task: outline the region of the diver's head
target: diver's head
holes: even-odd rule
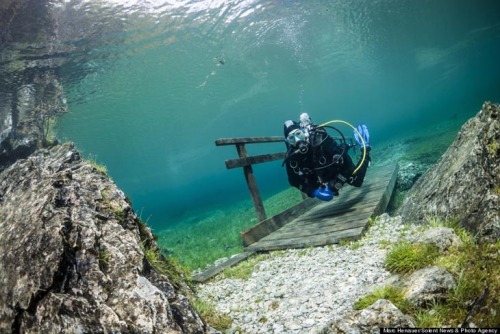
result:
[[[289,120],[285,122],[284,127],[284,133],[285,139],[287,143],[293,146],[297,146],[300,142],[305,142],[306,139],[304,131],[296,122]]]

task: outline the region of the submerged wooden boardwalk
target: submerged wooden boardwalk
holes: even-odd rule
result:
[[[344,239],[355,240],[360,238],[369,225],[369,218],[374,217],[384,212],[387,206],[396,182],[398,166],[393,164],[380,167],[374,166],[368,170],[363,187],[357,188],[347,185],[341,190],[340,195],[329,202],[322,202],[316,199],[308,199],[296,206],[276,216],[267,219],[246,231],[242,232],[242,239],[244,247],[244,252],[233,257],[227,261],[211,267],[201,273],[194,276],[193,280],[197,282],[203,282],[219,273],[226,268],[239,262],[256,252],[327,245],[337,243]]]
[[[300,248],[314,246],[321,246],[336,243],[344,239],[359,239],[369,223],[369,218],[381,214],[386,208],[396,181],[397,171],[397,166],[391,165],[369,171],[362,188],[351,187],[347,185],[341,190],[340,195],[329,202],[321,202],[305,213],[294,219],[280,228],[246,247],[244,251],[266,251],[293,248]],[[245,233],[252,233],[251,229]]]

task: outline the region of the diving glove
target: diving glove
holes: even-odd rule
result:
[[[314,190],[312,194],[312,196],[319,199],[323,201],[330,201],[334,196],[332,192],[327,185],[324,187],[320,187]]]
[[[357,131],[354,131],[354,137],[357,142],[363,149],[366,145],[366,147],[370,147],[369,142],[369,132],[367,127],[365,124],[361,124],[357,126]],[[360,138],[359,134],[360,136],[361,134],[362,138]]]

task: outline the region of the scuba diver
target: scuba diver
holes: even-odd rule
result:
[[[371,160],[369,153],[371,149],[369,145],[369,133],[366,125],[362,124],[355,128],[345,121],[331,121],[321,125],[314,125],[307,113],[301,113],[299,123],[288,119],[284,124],[284,133],[287,150],[283,163],[286,167],[289,183],[310,197],[314,197],[324,201],[328,201],[339,195],[339,191],[345,183],[357,187],[361,187]],[[343,123],[352,127],[357,144],[348,144],[343,134],[337,129],[327,124],[331,123]],[[348,153],[349,149],[359,145],[363,154],[355,166]],[[339,139],[332,138],[327,132],[327,127],[336,131],[341,135]]]

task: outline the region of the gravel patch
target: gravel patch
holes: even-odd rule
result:
[[[391,243],[409,238],[417,233],[418,226],[412,225],[403,225],[399,217],[391,218],[385,213],[371,226],[362,239],[342,246],[336,245],[304,249],[295,249],[270,253],[266,258],[257,264],[248,280],[217,278],[199,286],[197,293],[198,297],[215,302],[217,311],[229,315],[233,320],[233,326],[227,333],[278,333],[303,334],[316,333],[329,322],[339,318],[352,309],[355,302],[375,285],[382,284],[391,274],[383,267],[386,255]]]

